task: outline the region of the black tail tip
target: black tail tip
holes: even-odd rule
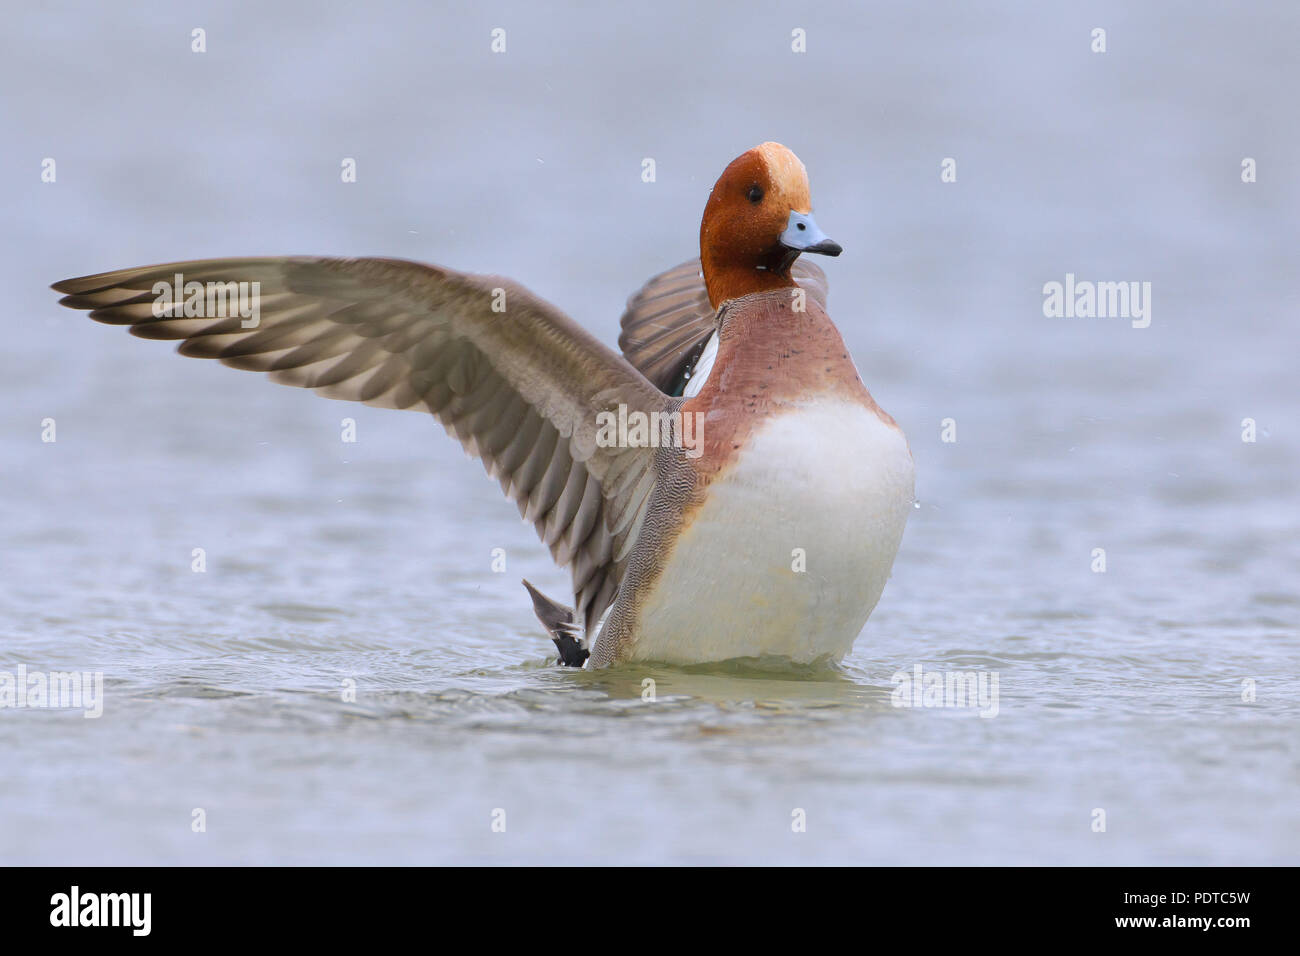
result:
[[[580,635],[581,631],[576,622],[576,616],[573,609],[557,603],[540,592],[524,578],[522,582],[532,598],[536,615],[547,631],[559,651],[561,664],[572,667],[582,667],[591,654]]]

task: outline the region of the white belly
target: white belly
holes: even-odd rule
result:
[[[780,656],[799,663],[840,659],[847,653],[879,599],[891,569],[913,501],[913,462],[902,433],[859,405],[837,402],[775,417],[755,435],[735,466],[709,489],[709,497],[675,545],[654,590],[645,601],[629,659],[692,663],[744,657]]]

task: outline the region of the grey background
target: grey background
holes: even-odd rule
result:
[[[0,355],[1,667],[103,669],[110,693],[101,721],[53,711],[0,711],[0,858],[7,862],[395,862],[511,860],[874,862],[1295,862],[1299,838],[1296,465],[1297,5],[1289,3],[694,4],[646,4],[56,4],[9,9],[0,48],[6,347]],[[919,502],[885,596],[841,674],[804,679],[662,672],[656,708],[638,706],[639,679],[555,672],[517,577],[563,595],[566,582],[490,482],[425,418],[330,403],[146,343],[57,307],[48,282],[107,269],[204,256],[299,253],[401,256],[516,277],[613,344],[623,300],[648,276],[693,254],[707,188],[731,157],[768,138],[790,145],[808,166],[819,224],[847,250],[827,266],[832,312],[876,398],[906,429],[917,462]],[[889,707],[890,674],[916,664],[1000,672],[1003,710],[997,719]],[[1041,287],[1067,274],[1153,283],[1153,322],[1043,318]],[[510,809],[509,835],[488,833],[487,812]],[[791,838],[790,807],[809,809],[809,833]],[[357,418],[360,443],[338,443],[341,417]],[[189,573],[193,546],[208,548],[209,574]],[[508,574],[489,573],[491,548],[508,549]],[[210,810],[209,833],[189,832],[194,806]],[[359,182],[339,183],[341,158],[357,158]],[[356,705],[337,700],[342,678],[360,682]],[[39,442],[42,418],[58,420],[58,444]],[[1090,832],[1094,807],[1108,807],[1110,831]],[[1239,441],[1244,416],[1260,423],[1256,445]],[[507,53],[489,52],[491,28],[507,29]],[[1094,547],[1108,549],[1107,574],[1088,570]],[[958,182],[939,182],[942,158],[957,159]],[[1259,182],[1240,182],[1244,156],[1258,160]],[[207,29],[207,53],[189,52],[194,26]],[[1108,53],[1089,51],[1096,26],[1108,29]],[[807,30],[808,53],[790,52],[792,28]],[[42,158],[57,160],[58,183],[40,182]],[[939,442],[945,417],[957,419],[958,443]],[[1257,703],[1240,702],[1242,679],[1258,681]],[[657,182],[640,182],[642,158],[656,159]]]

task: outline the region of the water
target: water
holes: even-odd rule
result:
[[[636,11],[511,7],[435,12],[413,2],[347,10],[142,4],[131,19],[90,4],[13,10],[3,40],[6,348],[0,358],[0,669],[103,671],[103,717],[50,709],[0,709],[0,860],[6,863],[852,862],[859,863],[1295,863],[1300,849],[1299,510],[1296,505],[1297,128],[1294,4],[1077,5],[795,10],[666,2]],[[883,600],[840,670],[807,672],[639,668],[593,674],[556,669],[518,578],[560,597],[567,583],[496,488],[429,419],[329,402],[146,343],[56,307],[48,281],[110,268],[198,256],[297,252],[396,255],[514,276],[613,343],[622,301],[645,277],[691,254],[706,189],[728,159],[765,138],[787,142],[809,165],[819,222],[847,251],[829,264],[832,309],[876,398],[906,429],[917,463],[919,500]],[[1071,272],[1082,279],[1151,281],[1152,321],[1044,318],[1041,287]],[[998,675],[998,712],[892,706],[893,676],[915,668]],[[1109,53],[1089,52],[1089,30],[1107,27]],[[488,52],[491,27],[507,28],[507,54]],[[339,184],[339,162],[356,157],[359,182]],[[191,27],[207,29],[208,53],[189,53]],[[788,52],[793,27],[808,30],[808,54]],[[957,159],[957,183],[939,183],[942,158]],[[341,418],[356,419],[359,442],[340,442]],[[1258,160],[1258,183],[1239,180],[1245,156]],[[57,183],[39,181],[44,157],[57,160]],[[640,182],[643,157],[657,160],[656,183]],[[191,572],[192,549],[206,549],[207,573]],[[40,442],[45,417],[57,421],[57,443]],[[505,548],[507,573],[491,572],[493,548]],[[1257,421],[1258,441],[1242,443],[1242,419]]]

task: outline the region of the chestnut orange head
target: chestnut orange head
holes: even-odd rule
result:
[[[812,216],[809,186],[805,167],[794,153],[779,143],[766,142],[745,152],[728,165],[712,189],[701,223],[700,244],[703,272],[711,303],[715,308],[730,299],[756,292],[795,286],[789,270],[798,255],[804,252],[838,256],[843,248],[821,232]]]

